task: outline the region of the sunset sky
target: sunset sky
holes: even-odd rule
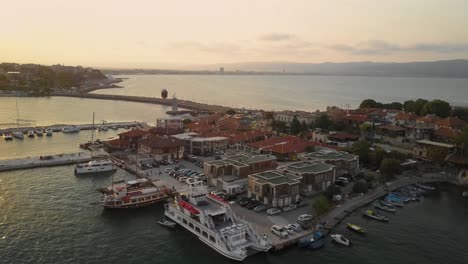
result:
[[[389,1],[369,0],[293,0],[289,1],[261,0],[230,1],[208,0],[187,1],[171,0],[166,1],[148,0],[121,1],[89,0],[72,1],[28,0],[22,1],[1,1],[0,32],[0,62],[38,63],[116,67],[176,67],[186,65],[209,64],[218,65],[235,62],[262,62],[279,61],[300,62],[391,61],[424,61],[445,59],[468,58],[468,0],[393,0]]]

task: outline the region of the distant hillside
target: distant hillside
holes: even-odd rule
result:
[[[395,63],[367,62],[331,63],[302,63],[280,62],[261,62],[239,63],[212,65],[193,65],[188,69],[182,66],[178,69],[112,69],[102,70],[107,73],[118,74],[222,74],[217,70],[221,65],[225,70],[223,74],[230,75],[243,74],[291,74],[324,75],[345,75],[368,76],[397,76],[420,77],[440,77],[463,78],[468,78],[468,60],[447,60],[445,61],[421,62]]]

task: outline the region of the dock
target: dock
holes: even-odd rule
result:
[[[130,122],[111,122],[103,124],[99,123],[99,124],[61,124],[50,125],[46,126],[24,127],[16,127],[4,128],[0,128],[0,134],[7,132],[20,131],[24,133],[29,130],[35,130],[39,128],[48,128],[55,132],[61,132],[63,128],[73,126],[78,127],[82,130],[90,130],[97,127],[104,126],[108,127],[108,128],[112,127],[121,128],[129,128],[134,127],[147,128],[150,126],[143,122],[132,121]]]
[[[103,157],[107,157],[107,153],[103,152],[99,152],[95,153],[91,156],[91,152],[80,152],[76,153],[72,153],[52,155],[42,156],[29,157],[16,159],[0,160],[0,172],[16,170],[56,166],[67,165],[90,161],[92,157],[93,158]]]

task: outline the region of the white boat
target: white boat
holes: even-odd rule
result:
[[[47,129],[45,130],[46,136],[52,136],[53,134],[53,133],[52,129]]]
[[[24,139],[24,135],[23,132],[13,132],[12,134],[14,138],[20,139]]]
[[[343,245],[348,246],[351,244],[350,240],[346,239],[343,235],[339,234],[333,234],[331,235],[330,235],[334,241],[338,243]]]
[[[27,133],[28,137],[32,138],[32,137],[36,136],[35,135],[33,130],[31,130],[27,131]]]
[[[101,172],[107,172],[116,170],[116,167],[115,167],[113,162],[109,159],[101,159],[99,160],[93,160],[86,163],[77,164],[75,167],[75,174],[98,173]]]
[[[468,190],[466,191],[465,191],[462,193],[462,197],[468,197]]]
[[[9,132],[4,132],[3,135],[4,140],[6,141],[13,140],[13,137],[11,133]]]
[[[414,185],[422,189],[427,190],[435,190],[435,187],[427,185],[421,184],[422,183],[418,183]]]
[[[176,226],[176,223],[171,221],[165,220],[160,220],[162,221],[157,221],[157,223],[161,225],[166,227],[173,228]]]
[[[67,126],[69,127],[64,127],[62,130],[63,133],[76,133],[80,131],[80,128],[76,126]]]
[[[35,134],[38,136],[43,136],[43,130],[41,129],[36,129]]]
[[[178,224],[199,238],[204,243],[209,246],[220,254],[230,259],[241,261],[251,254],[258,252],[266,252],[271,248],[271,244],[255,232],[251,225],[243,220],[239,219],[226,201],[215,194],[208,194],[207,189],[200,180],[189,185],[189,192],[186,199],[183,200],[178,194],[173,202],[165,205],[165,216]]]

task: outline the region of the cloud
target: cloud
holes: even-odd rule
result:
[[[398,52],[419,52],[442,53],[450,53],[463,52],[468,51],[468,44],[460,43],[420,43],[409,45],[402,45],[381,40],[368,40],[370,41],[360,42],[354,45],[338,44],[333,45],[329,45],[327,48],[342,52],[345,52],[358,55],[385,55],[392,54]]]
[[[260,37],[260,40],[267,41],[274,41],[272,42],[281,41],[290,40],[294,38],[294,36],[290,34],[284,33],[269,33],[271,34],[267,34]]]

